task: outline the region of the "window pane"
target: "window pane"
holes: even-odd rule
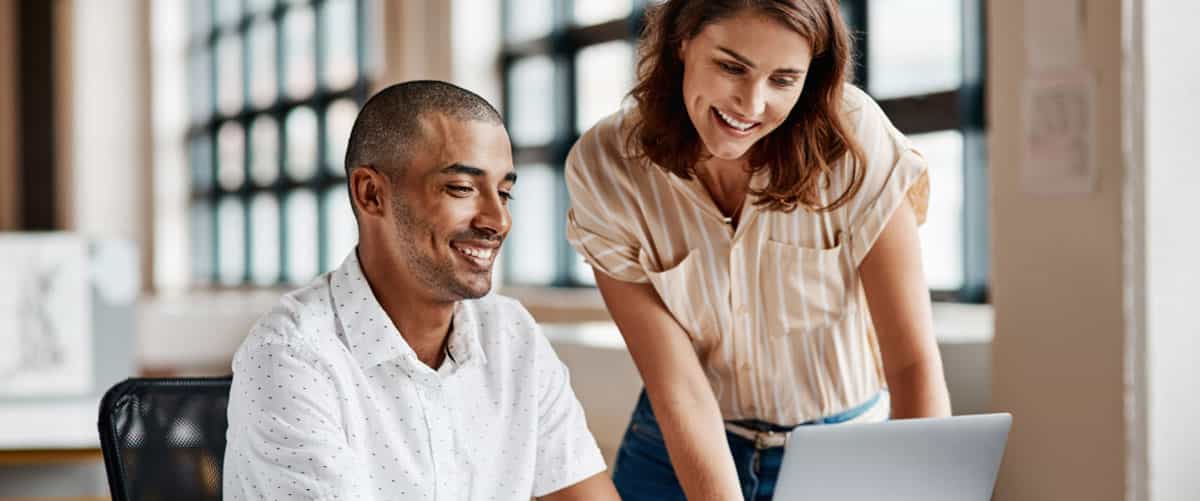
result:
[[[596,285],[593,269],[589,263],[576,253],[572,252],[573,260],[571,268],[571,273],[573,280],[580,284],[592,286]]]
[[[188,0],[189,33],[192,39],[196,39],[204,36],[212,28],[211,23],[211,16],[212,12],[211,5],[209,0]]]
[[[247,0],[247,11],[251,13],[260,13],[269,11],[274,4],[274,0]]]
[[[929,210],[925,224],[920,229],[924,267],[930,289],[950,290],[962,288],[963,282],[963,264],[962,260],[963,238],[963,138],[959,131],[942,131],[909,136],[928,162],[931,188]]]
[[[298,190],[288,196],[286,204],[287,246],[287,281],[295,284],[304,283],[315,277],[318,271],[317,243],[317,201],[311,190]]]
[[[579,25],[589,25],[626,17],[631,9],[631,0],[607,0],[603,1],[589,0],[574,0],[573,13],[574,22]]]
[[[575,68],[577,73],[576,90],[578,98],[576,128],[580,132],[585,131],[602,118],[617,111],[623,97],[631,87],[633,80],[634,52],[633,45],[629,42],[621,40],[589,46],[579,51],[575,61]]]
[[[869,89],[873,96],[880,99],[905,95],[920,94],[953,89],[959,86],[962,80],[961,61],[962,53],[960,0],[871,0],[868,8],[869,42]]]
[[[201,49],[193,52],[189,55],[188,68],[188,81],[187,86],[188,90],[189,116],[191,122],[195,123],[208,119],[213,109],[211,82],[210,51]]]
[[[312,109],[307,107],[298,107],[289,112],[286,119],[287,149],[287,162],[286,169],[289,177],[295,180],[305,180],[309,178],[316,172],[317,154],[317,118]]]
[[[245,271],[245,235],[243,203],[234,196],[229,196],[222,199],[218,207],[219,241],[219,272],[220,282],[225,285],[237,285],[243,282]]]
[[[243,82],[240,37],[236,35],[224,35],[217,42],[217,62],[218,66],[217,93],[217,102],[218,108],[222,113],[229,114],[237,113],[242,105],[243,99],[242,86]]]
[[[508,88],[512,110],[507,110],[510,118],[510,131],[515,144],[521,146],[542,145],[554,138],[555,117],[554,66],[552,60],[545,56],[536,56],[523,59],[513,64],[509,75]]]
[[[341,99],[330,105],[326,113],[326,157],[325,162],[332,175],[344,175],[345,153],[352,127],[358,111],[358,106],[351,99]]]
[[[277,87],[276,68],[276,48],[275,25],[268,19],[259,19],[249,29],[248,35],[250,47],[250,94],[253,105],[260,108],[264,108],[270,105],[276,98]]]
[[[278,127],[275,120],[269,116],[264,115],[255,119],[251,126],[251,176],[255,184],[262,186],[266,186],[275,182],[279,174],[279,146]]]
[[[212,157],[211,142],[208,136],[200,136],[189,142],[189,159],[191,174],[191,190],[194,192],[202,192],[210,190],[213,186],[212,165]]]
[[[238,21],[241,14],[239,6],[240,0],[215,0],[215,6],[216,22],[227,27],[233,25]]]
[[[348,198],[347,189],[343,184],[328,189],[325,193],[324,209],[326,221],[328,225],[328,234],[322,243],[325,247],[327,261],[321,269],[327,271],[336,268],[348,255],[357,243],[358,236],[356,222],[352,212]]]
[[[357,29],[354,6],[352,0],[327,0],[322,6],[321,21],[323,25],[324,41],[324,57],[323,80],[328,88],[337,89],[348,87],[353,83],[357,73],[356,50],[357,42],[356,37]]]
[[[315,90],[315,17],[311,8],[307,6],[290,8],[284,18],[284,47],[285,55],[284,62],[285,88],[287,95],[293,98],[306,97]]]
[[[507,7],[506,17],[508,26],[507,38],[513,41],[523,41],[547,35],[553,26],[553,13],[554,6],[552,0],[510,0],[505,3]]]
[[[280,271],[279,254],[280,249],[279,234],[279,206],[277,198],[272,194],[263,193],[255,196],[251,204],[251,243],[252,257],[251,276],[254,283],[258,285],[270,285],[278,281]]]
[[[197,201],[192,204],[189,211],[190,249],[191,275],[194,281],[202,284],[211,282],[212,277],[213,251],[213,228],[212,219],[213,215],[211,205],[205,201]]]
[[[548,285],[555,279],[557,260],[555,230],[561,223],[555,203],[560,174],[547,165],[532,165],[519,168],[520,179],[513,192],[515,198],[510,204],[513,224],[505,245],[511,273],[507,278],[510,283]]]
[[[244,138],[242,126],[234,122],[228,122],[221,127],[218,133],[218,181],[223,189],[232,191],[240,188],[244,181]]]

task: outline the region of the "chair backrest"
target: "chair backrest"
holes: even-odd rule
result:
[[[101,402],[98,425],[108,481],[113,501],[219,501],[221,497],[223,461],[226,441],[227,419],[226,411],[232,376],[213,378],[130,378],[108,389]]]

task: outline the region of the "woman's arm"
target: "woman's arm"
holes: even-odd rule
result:
[[[923,273],[915,212],[909,203],[902,203],[892,216],[859,268],[878,339],[891,398],[892,418],[950,416],[950,403],[940,356],[933,331],[930,299]]]
[[[674,469],[688,499],[719,500],[742,500],[736,469],[728,444],[718,404],[686,333],[669,312],[651,285],[618,281],[597,270],[596,280],[604,300],[622,335],[645,384],[652,408],[661,428]]]

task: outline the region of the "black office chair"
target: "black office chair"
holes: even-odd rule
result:
[[[101,402],[98,425],[108,481],[113,501],[219,501],[222,497],[222,474],[227,425],[226,411],[232,376],[211,378],[130,378],[108,389]]]

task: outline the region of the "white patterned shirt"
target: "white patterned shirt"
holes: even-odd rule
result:
[[[259,320],[234,357],[224,472],[224,497],[229,500],[526,500],[568,487],[606,469],[570,384],[567,371],[530,315],[516,301],[496,295],[457,303],[445,361],[437,371],[420,362],[376,300],[362,272],[354,251],[338,269],[283,297],[279,305]]]

